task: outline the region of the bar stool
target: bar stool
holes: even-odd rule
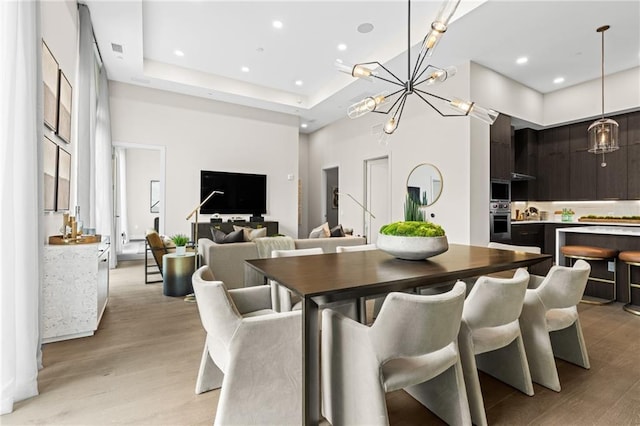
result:
[[[623,307],[624,310],[637,315],[640,315],[640,306],[633,305],[632,300],[632,288],[640,288],[640,283],[633,283],[631,275],[631,267],[633,266],[640,267],[640,251],[624,251],[619,254],[618,258],[627,264],[628,271],[628,280],[627,280],[629,292],[629,302],[625,305]]]
[[[573,263],[572,259],[581,259],[587,261],[603,261],[607,262],[612,261],[614,262],[613,274],[613,279],[608,279],[590,276],[589,280],[613,285],[613,298],[600,301],[601,300],[582,299],[581,302],[591,304],[595,304],[600,305],[610,303],[616,300],[616,267],[615,263],[618,254],[617,250],[592,246],[570,245],[566,245],[560,249],[565,258],[570,258],[570,267]]]

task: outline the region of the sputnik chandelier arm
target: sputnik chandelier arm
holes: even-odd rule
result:
[[[471,116],[492,125],[498,116],[497,112],[482,107],[473,102],[460,100],[455,98],[449,99],[428,92],[417,86],[429,86],[441,83],[456,74],[456,67],[439,68],[429,64],[425,64],[425,59],[431,56],[442,35],[446,32],[449,23],[461,0],[445,0],[440,8],[439,12],[428,33],[423,39],[417,59],[412,68],[411,61],[411,1],[408,0],[407,73],[407,80],[403,81],[396,75],[378,61],[359,63],[352,66],[339,61],[335,63],[339,70],[357,78],[361,78],[369,81],[380,80],[401,88],[389,94],[384,92],[376,95],[367,97],[349,107],[347,113],[350,118],[354,119],[371,112],[391,115],[383,127],[382,139],[385,139],[397,129],[409,95],[415,94],[423,101],[443,117],[460,116]],[[458,114],[445,114],[426,98],[431,97],[440,102],[445,103],[455,110]]]

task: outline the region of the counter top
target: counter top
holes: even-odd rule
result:
[[[566,222],[551,220],[512,220],[511,223],[512,225],[519,224],[547,224],[570,225],[594,225],[599,226],[622,227],[640,227],[640,224],[634,223],[612,222],[594,222],[576,221]]]
[[[640,228],[637,226],[586,226],[582,227],[578,227],[560,228],[555,231],[558,233],[573,233],[596,234],[614,235],[635,236],[640,236]]]

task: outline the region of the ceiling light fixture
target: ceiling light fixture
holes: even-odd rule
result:
[[[340,51],[345,51],[347,49],[347,45],[343,43],[339,44],[338,43],[337,49]]]
[[[242,66],[241,69],[242,72],[247,73],[251,70],[246,66]]]
[[[182,57],[184,56],[184,52],[180,50],[177,49],[173,51],[174,55],[179,56],[177,57]]]
[[[283,23],[280,21],[276,20],[272,22],[272,26],[277,29],[279,29],[283,28]]]
[[[564,82],[565,81],[564,77],[558,77],[553,80],[554,85],[555,84],[560,84]]]
[[[439,68],[429,64],[423,67],[426,58],[431,56],[440,39],[447,29],[448,24],[461,0],[446,0],[442,5],[436,19],[431,25],[430,30],[424,39],[413,69],[411,65],[411,1],[408,0],[408,22],[407,59],[408,75],[407,80],[403,81],[379,62],[368,62],[349,66],[341,62],[335,64],[338,69],[353,76],[371,81],[377,79],[385,81],[400,88],[389,94],[383,93],[367,97],[349,107],[347,113],[350,118],[357,118],[369,112],[373,112],[391,115],[384,125],[380,142],[384,142],[398,128],[408,95],[415,94],[443,117],[456,116],[471,116],[492,125],[497,118],[498,112],[484,108],[473,102],[456,99],[448,99],[422,90],[417,86],[428,86],[440,83],[456,73],[456,67]],[[433,104],[437,102],[445,102],[459,114],[444,114]],[[383,77],[374,67],[380,67],[384,72]],[[386,110],[380,107],[391,104]],[[428,100],[427,96],[434,99]]]
[[[301,129],[302,128],[306,129],[308,126],[308,124],[306,123],[302,123],[301,125]]]
[[[303,81],[301,80],[296,80],[295,83],[296,86],[301,86],[303,85]]]
[[[601,167],[606,167],[605,157],[605,153],[609,153],[619,149],[618,140],[619,127],[617,122],[611,119],[605,119],[604,114],[604,32],[610,28],[609,24],[604,26],[598,27],[596,31],[602,34],[601,51],[601,96],[602,114],[601,118],[590,125],[588,129],[589,152],[596,154],[602,154],[602,160]]]
[[[528,58],[526,57],[521,57],[516,60],[516,62],[517,64],[522,65],[527,63],[528,62]]]

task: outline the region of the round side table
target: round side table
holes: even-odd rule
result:
[[[193,292],[192,285],[192,276],[195,271],[195,253],[187,253],[183,255],[178,255],[174,253],[170,253],[163,256],[163,294],[166,296],[184,296]]]

